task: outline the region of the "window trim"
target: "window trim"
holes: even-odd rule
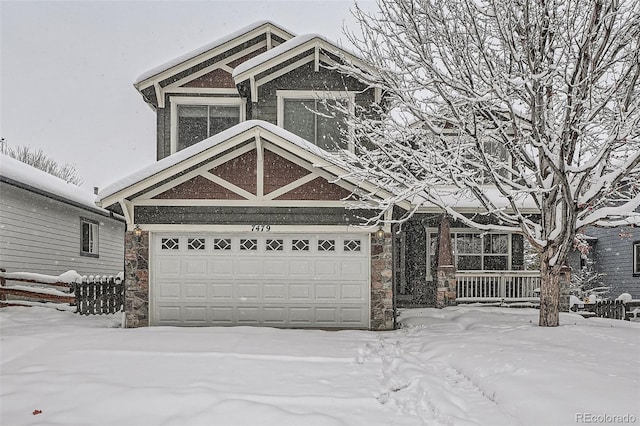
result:
[[[239,97],[209,97],[187,96],[170,96],[169,101],[171,105],[170,142],[170,154],[177,153],[178,122],[178,106],[183,105],[187,105],[192,106],[196,105],[209,106],[238,106],[240,111],[239,118],[239,123],[246,121],[246,99]]]
[[[284,129],[284,102],[288,99],[296,99],[300,100],[311,99],[319,100],[328,99],[347,99],[350,114],[353,114],[355,110],[355,91],[326,91],[304,90],[276,90],[277,102],[277,126]],[[354,153],[354,137],[351,129],[349,129],[349,134],[347,142],[347,150]]]
[[[79,251],[81,256],[97,258],[99,257],[99,222],[88,218],[80,217],[80,249]],[[91,237],[90,245],[92,246],[92,251],[83,251],[84,243],[84,237],[83,228],[85,223],[90,225],[90,229],[93,229]]]
[[[485,256],[506,256],[508,269],[504,271],[512,271],[512,260],[513,256],[512,237],[513,233],[505,232],[490,232],[466,228],[451,228],[450,232],[452,236],[452,249],[457,272],[457,261],[458,253],[456,253],[455,240],[454,234],[488,234],[507,235],[507,254],[496,254],[484,253],[484,237],[482,240],[483,242],[482,247],[483,253],[479,254],[479,255],[483,260]],[[426,277],[429,282],[434,278],[431,273],[431,261],[430,257],[436,253],[430,253],[431,239],[431,234],[438,234],[438,228],[427,227],[426,230],[426,245],[425,249],[426,253]],[[495,270],[489,270],[481,269],[479,270],[471,270],[469,271],[482,272],[495,272]],[[464,253],[461,255],[472,255],[470,254]],[[484,265],[484,259],[481,263]],[[466,270],[458,270],[461,271],[468,271]]]
[[[636,277],[640,275],[640,262],[637,262],[638,256],[639,251],[640,253],[640,240],[639,240],[632,242],[632,276]]]

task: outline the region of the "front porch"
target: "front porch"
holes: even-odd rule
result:
[[[541,283],[540,271],[456,271],[455,275],[456,289],[456,303],[525,302],[539,303],[539,291]]]

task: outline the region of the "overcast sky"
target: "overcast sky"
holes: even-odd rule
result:
[[[350,12],[352,0],[224,1],[0,1],[0,134],[11,146],[26,145],[38,148],[60,163],[73,163],[84,180],[84,188],[103,187],[155,161],[155,115],[132,85],[139,75],[154,67],[256,21],[271,20],[296,34],[319,33],[333,40],[347,43],[342,31],[343,25],[356,28]],[[373,2],[366,0],[365,6],[373,9]]]

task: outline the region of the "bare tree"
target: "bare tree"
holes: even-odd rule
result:
[[[542,280],[539,325],[556,327],[559,323],[559,276],[577,231],[584,227],[640,223],[636,210],[640,204],[640,93],[638,82],[640,71],[640,1],[629,0],[377,0],[379,11],[371,13],[354,6],[361,31],[348,33],[351,40],[376,71],[372,72],[349,65],[342,69],[383,91],[383,103],[374,119],[364,114],[351,117],[356,141],[367,140],[375,149],[360,145],[361,156],[353,161],[363,178],[373,179],[395,189],[397,196],[380,204],[382,213],[403,199],[416,205],[436,205],[456,219],[478,229],[520,232],[540,254]],[[489,226],[484,219],[459,213],[451,201],[465,197],[473,199],[493,220]]]
[[[59,178],[67,182],[78,186],[82,184],[83,180],[78,174],[74,166],[68,163],[61,165],[54,160],[50,158],[44,153],[42,149],[37,149],[27,146],[21,146],[13,147],[9,146],[6,140],[3,137],[0,141],[0,153],[7,155],[15,159]]]

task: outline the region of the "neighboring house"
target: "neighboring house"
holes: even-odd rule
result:
[[[592,251],[589,256],[594,260],[595,269],[599,272],[605,274],[602,278],[603,284],[610,287],[609,296],[615,298],[624,292],[632,295],[634,299],[640,299],[640,227],[627,226],[614,228],[589,228],[585,233],[592,238]]]
[[[157,162],[103,189],[98,196],[99,205],[126,217],[128,228],[125,240],[125,272],[127,283],[126,326],[167,325],[259,325],[287,327],[393,329],[396,305],[440,306],[466,300],[533,299],[540,280],[535,272],[525,272],[523,236],[500,233],[483,233],[446,220],[439,209],[425,206],[406,224],[369,228],[356,226],[375,213],[365,201],[367,197],[386,198],[391,195],[372,183],[351,179],[337,152],[354,149],[340,113],[330,107],[338,103],[353,110],[356,104],[364,107],[380,101],[381,92],[339,72],[332,66],[343,60],[365,67],[358,57],[318,35],[296,36],[270,22],[260,22],[144,74],[134,85],[157,114]],[[453,246],[459,294],[449,269],[437,267],[447,245]],[[474,214],[479,206],[457,200],[459,211]],[[412,206],[401,204],[396,207],[398,214]]]
[[[74,269],[81,274],[115,275],[123,270],[123,255],[125,224],[123,218],[94,204],[95,195],[83,189],[5,155],[0,153],[0,267],[9,272],[21,271],[55,275]]]

